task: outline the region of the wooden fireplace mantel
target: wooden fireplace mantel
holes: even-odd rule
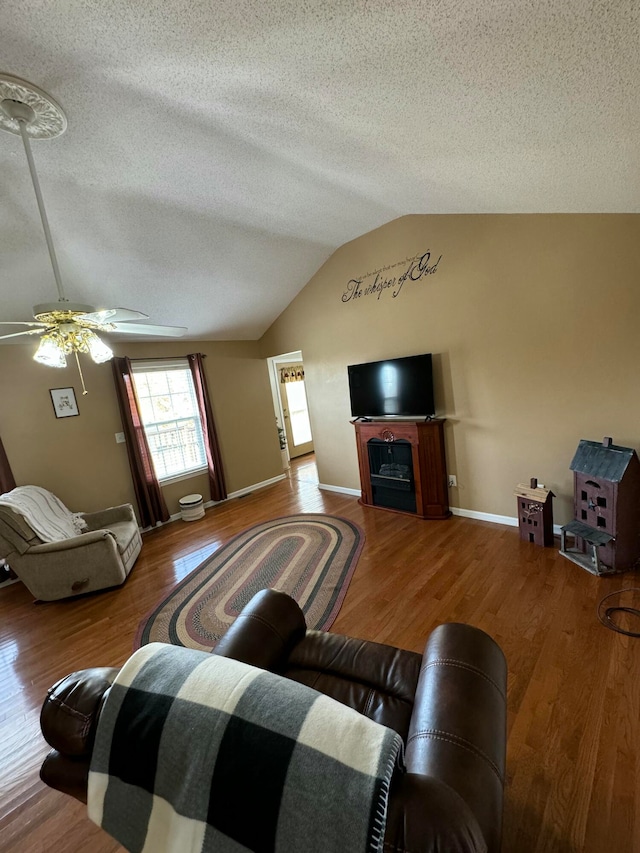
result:
[[[444,436],[444,419],[435,419],[427,421],[390,421],[354,422],[356,437],[361,485],[361,504],[391,511],[415,515],[424,519],[447,519],[451,514],[449,509]],[[410,444],[413,467],[413,484],[415,488],[416,512],[380,505],[376,498],[376,489],[372,486],[368,447],[372,438],[389,443],[401,442]]]

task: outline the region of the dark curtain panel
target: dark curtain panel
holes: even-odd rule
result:
[[[0,494],[10,491],[17,486],[5,451],[1,439],[0,440]]]
[[[227,497],[221,458],[203,365],[203,357],[200,353],[188,354],[189,364],[192,374],[202,427],[208,467],[211,496],[211,500],[220,501]]]
[[[127,450],[134,488],[140,514],[140,520],[143,527],[153,526],[160,521],[168,521],[170,516],[153,466],[152,459],[139,410],[133,382],[131,363],[128,358],[113,357],[112,363],[114,378],[123,427],[125,433]]]

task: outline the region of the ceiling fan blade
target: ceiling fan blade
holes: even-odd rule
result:
[[[20,336],[32,335],[36,335],[43,334],[46,330],[46,328],[40,328],[36,329],[31,329],[15,333],[0,336],[0,340],[3,340]]]
[[[118,321],[115,325],[117,332],[129,334],[146,335],[162,337],[182,337],[189,330],[185,327],[168,326],[160,325],[146,324],[120,323]]]
[[[49,324],[43,322],[33,321],[0,321],[0,325],[20,325],[36,327],[42,327],[46,328]]]
[[[85,314],[77,318],[81,321],[86,320],[97,324],[125,322],[132,320],[147,319],[148,315],[138,311],[122,308],[115,308],[101,310]]]

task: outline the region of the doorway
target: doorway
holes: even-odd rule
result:
[[[283,467],[288,467],[289,460],[313,452],[314,448],[308,409],[306,389],[304,378],[304,365],[301,352],[297,351],[269,358],[269,371],[277,425],[283,430],[286,442],[283,451]]]

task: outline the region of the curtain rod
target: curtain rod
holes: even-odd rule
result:
[[[182,356],[164,357],[157,357],[135,358],[129,358],[129,361],[133,362],[142,361],[151,361],[156,360],[161,361],[178,360],[182,360],[188,357],[194,353],[190,353]],[[206,358],[207,354],[201,353],[200,354],[202,358]]]

